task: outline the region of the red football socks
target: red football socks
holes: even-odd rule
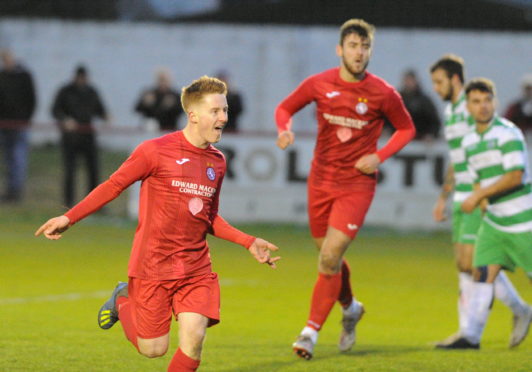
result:
[[[168,367],[167,372],[192,372],[196,371],[200,364],[200,361],[191,358],[182,352],[179,347],[174,355],[171,362]]]
[[[122,327],[127,338],[138,350],[136,325],[134,319],[131,309],[131,304],[128,297],[120,296],[117,299],[117,304],[119,317]]]
[[[353,297],[352,290],[350,282],[350,268],[346,260],[344,258],[342,261],[341,273],[342,275],[342,282],[340,294],[338,300],[342,306],[342,307],[347,308],[352,303]]]
[[[334,275],[329,275],[321,273],[318,273],[318,278],[314,287],[309,318],[307,322],[307,326],[319,331],[327,318],[333,306],[338,299],[342,285],[342,272]]]

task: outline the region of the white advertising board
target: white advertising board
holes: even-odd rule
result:
[[[310,167],[315,139],[311,136],[298,136],[294,145],[284,152],[275,146],[275,135],[270,135],[224,135],[222,140],[216,147],[223,151],[227,160],[227,171],[222,190],[220,202],[220,212],[225,218],[234,223],[256,222],[307,223],[306,180]],[[366,220],[366,224],[391,227],[399,229],[427,229],[448,228],[447,224],[437,224],[432,221],[431,210],[438,194],[445,170],[446,154],[447,148],[444,141],[430,143],[416,142],[410,144],[398,154],[384,162],[380,168],[380,180],[375,198]],[[138,189],[138,184],[136,189],[131,190],[130,214],[136,217]]]

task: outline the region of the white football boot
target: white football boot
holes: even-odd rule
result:
[[[362,317],[365,311],[363,304],[357,301],[353,300],[355,306],[353,311],[347,311],[343,310],[342,326],[342,330],[339,341],[338,346],[339,350],[343,352],[349,351],[352,348],[356,341],[356,326]]]
[[[518,346],[525,338],[527,336],[532,320],[532,307],[529,305],[527,305],[526,310],[523,315],[514,315],[513,320],[513,327],[510,339],[509,346],[511,348]]]

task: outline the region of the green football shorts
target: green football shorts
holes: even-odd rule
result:
[[[477,237],[477,233],[481,223],[482,217],[480,208],[476,208],[472,213],[468,214],[461,211],[461,203],[457,202],[453,202],[452,219],[452,243],[474,244]]]
[[[494,227],[489,223],[483,220],[479,230],[474,255],[474,266],[477,267],[493,264],[497,264],[510,271],[514,271],[516,266],[523,268],[528,273],[532,273],[532,231],[517,233],[510,233],[499,230]]]

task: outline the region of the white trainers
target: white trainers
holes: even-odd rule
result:
[[[297,339],[292,346],[295,353],[300,357],[307,360],[311,359],[313,355],[313,351],[315,344],[310,336],[304,335],[299,335]]]
[[[532,306],[527,305],[526,310],[523,315],[514,315],[513,320],[513,327],[510,339],[509,346],[511,348],[518,346],[526,337],[528,333],[532,319]]]
[[[362,317],[365,311],[362,303],[356,302],[357,306],[354,312],[348,313],[344,312],[342,320],[342,330],[339,341],[338,347],[341,352],[345,352],[350,350],[356,342],[356,331],[355,327]]]

